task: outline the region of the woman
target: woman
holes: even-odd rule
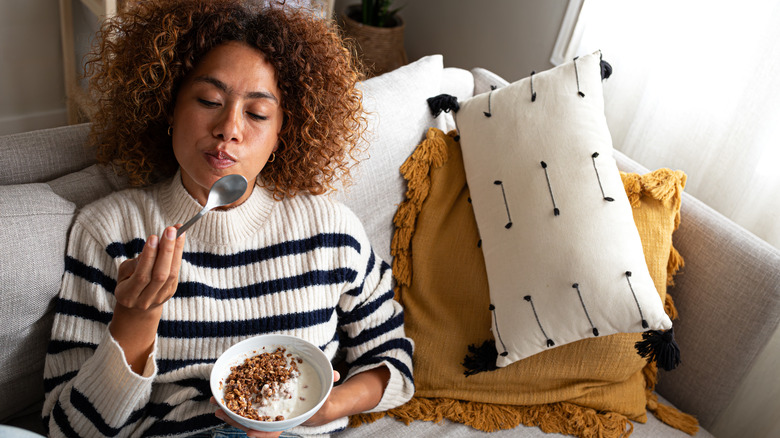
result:
[[[335,387],[321,410],[294,433],[321,434],[345,428],[347,415],[399,406],[412,396],[411,340],[404,336],[402,308],[392,299],[389,266],[375,257],[359,220],[345,207],[322,196],[338,178],[348,178],[351,153],[364,125],[351,55],[325,21],[278,6],[252,6],[241,0],[157,0],[144,2],[103,25],[100,42],[88,61],[88,72],[98,104],[92,131],[100,160],[125,174],[136,188],[113,194],[83,209],[73,226],[45,370],[46,398],[43,415],[51,436],[217,436],[238,426],[210,402],[209,373],[218,355],[241,339],[267,332],[294,334],[320,346],[332,359],[341,354],[348,366],[344,382]],[[223,209],[210,212],[178,239],[175,227],[202,209],[212,184],[223,175],[238,173],[252,182],[239,200]],[[249,430],[248,436],[279,436]]]

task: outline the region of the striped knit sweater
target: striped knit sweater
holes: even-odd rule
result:
[[[274,200],[266,189],[256,188],[249,199],[234,209],[209,212],[188,231],[176,295],[164,305],[154,350],[141,376],[130,371],[122,351],[107,330],[112,314],[118,265],[139,254],[148,235],[160,233],[167,226],[187,220],[202,208],[181,185],[180,174],[171,180],[147,189],[132,189],[114,194],[84,208],[71,229],[62,286],[55,308],[55,319],[45,365],[46,400],[42,414],[52,436],[184,436],[219,425],[210,399],[209,374],[217,357],[237,341],[266,332],[297,335],[321,347],[329,357],[342,356],[350,366],[349,376],[385,364],[392,375],[379,405],[372,411],[380,411],[401,405],[413,396],[412,361],[413,342],[404,335],[402,308],[393,299],[390,267],[374,255],[361,223],[349,209],[322,196],[301,195],[281,201]],[[298,427],[292,431],[301,434],[325,434],[345,428],[348,420],[344,418],[316,428]]]

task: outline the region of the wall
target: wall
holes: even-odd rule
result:
[[[0,81],[0,135],[59,126],[67,123],[61,39],[59,2],[55,0],[1,0],[0,5]],[[73,14],[76,35],[77,59],[81,59],[89,46],[90,38],[97,28],[97,18],[79,2],[74,1]]]
[[[567,4],[566,0],[409,0],[395,0],[394,7],[402,7],[400,12],[405,24],[405,45],[409,59],[414,60],[426,55],[438,53],[443,54],[445,66],[465,68],[481,67],[493,71],[511,82],[527,76],[534,70],[541,71],[553,67],[549,60]],[[341,14],[347,5],[359,3],[355,0],[335,0],[335,13]]]
[[[0,4],[0,75],[0,134],[30,130],[42,127],[55,126],[65,122],[64,94],[64,86],[62,78],[62,62],[59,31],[59,11],[56,0],[2,0]]]

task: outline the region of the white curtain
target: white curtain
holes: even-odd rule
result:
[[[607,118],[616,148],[649,168],[668,167],[685,171],[688,175],[687,191],[776,247],[780,247],[780,3],[776,0],[645,0],[586,0],[573,3],[582,5],[568,55],[580,55],[599,49],[614,68],[614,75],[604,83]]]
[[[553,56],[553,62],[601,49],[604,58],[614,67],[614,74],[605,83],[605,111],[616,148],[651,169],[666,167],[684,170],[689,176],[685,190],[776,247],[780,247],[780,0],[570,0],[570,7]],[[778,330],[741,385],[732,403],[710,430],[716,436],[730,438],[780,436],[780,398],[780,383],[777,365],[780,361],[780,334]]]

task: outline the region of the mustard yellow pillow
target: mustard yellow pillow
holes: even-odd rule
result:
[[[644,422],[647,402],[655,377],[654,365],[643,371],[648,362],[637,354],[634,344],[641,339],[641,334],[618,334],[585,339],[545,351],[494,371],[465,376],[463,362],[470,345],[478,345],[491,338],[491,313],[483,311],[490,305],[487,276],[475,219],[469,196],[460,148],[454,131],[448,134],[431,127],[425,139],[401,168],[408,187],[406,200],[400,205],[395,217],[396,230],[392,241],[393,271],[397,281],[396,298],[404,305],[406,333],[415,340],[415,379],[417,391],[414,400],[388,413],[404,421],[448,419],[488,431],[509,428],[520,424],[540,426],[545,431],[584,436],[598,429],[605,436],[619,436],[632,427],[629,420]],[[672,247],[671,236],[679,223],[680,194],[685,183],[685,174],[659,169],[652,177],[627,174],[623,176],[642,240],[649,269],[662,300],[666,300],[666,284],[683,261]],[[375,416],[354,417],[353,425],[369,420]],[[648,192],[645,181],[653,181],[655,189]]]

